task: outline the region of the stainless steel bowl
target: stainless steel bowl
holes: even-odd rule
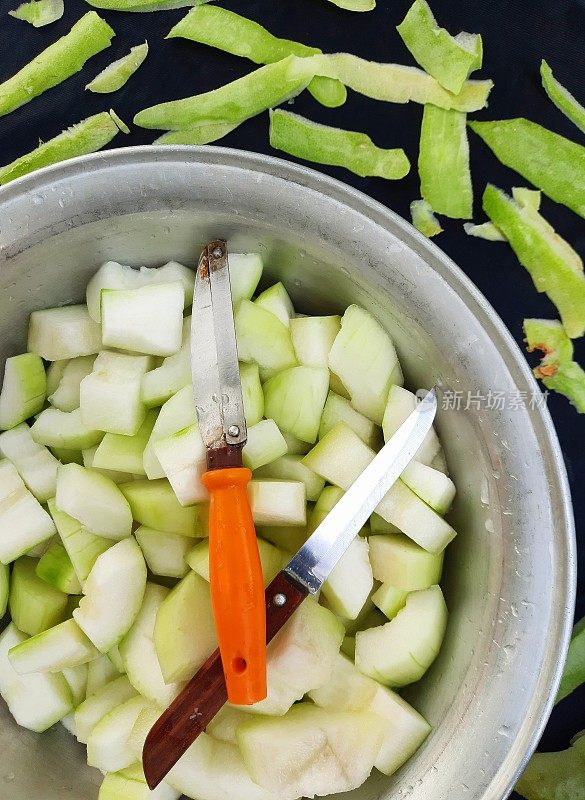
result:
[[[424,679],[407,694],[436,728],[420,752],[393,778],[375,775],[350,797],[365,800],[409,796],[416,800],[499,800],[506,796],[539,738],[556,690],[570,631],[575,582],[574,531],[565,468],[547,409],[517,407],[521,391],[529,398],[538,390],[523,357],[497,315],[462,272],[439,249],[392,212],[339,182],[281,160],[220,148],[147,147],[118,150],[74,160],[20,180],[0,190],[0,362],[25,348],[27,315],[34,309],[83,300],[86,281],[101,262],[111,259],[134,265],[157,265],[171,258],[192,264],[201,244],[217,236],[228,237],[233,249],[255,248],[264,254],[269,279],[282,278],[299,308],[306,312],[334,312],[355,301],[370,309],[394,336],[409,387],[438,385],[463,394],[462,410],[441,409],[438,424],[458,493],[451,520],[460,534],[449,549],[444,584],[451,614],[447,637],[440,656]],[[98,773],[84,767],[83,749],[59,726],[43,737],[16,728],[2,705],[0,715],[0,800],[88,800],[97,796]],[[505,408],[487,408],[488,392],[503,392]]]

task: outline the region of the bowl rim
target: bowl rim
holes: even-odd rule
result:
[[[234,148],[214,145],[140,145],[111,149],[77,157],[37,170],[0,187],[0,214],[3,204],[69,177],[90,176],[92,171],[141,164],[160,164],[166,161],[180,161],[244,169],[296,184],[336,201],[365,216],[397,237],[420,256],[454,288],[478,319],[483,328],[492,330],[500,344],[500,351],[515,382],[520,377],[536,390],[539,388],[525,357],[509,330],[490,303],[463,270],[441,249],[390,208],[359,190],[312,168],[277,157]],[[494,773],[491,787],[498,787],[501,799],[508,795],[535,749],[549,717],[561,677],[571,636],[577,583],[576,536],[568,477],[558,437],[548,408],[539,404],[530,413],[543,457],[555,474],[560,491],[559,504],[563,512],[557,529],[563,532],[563,546],[557,553],[557,576],[566,578],[560,585],[555,584],[557,599],[562,608],[557,611],[556,624],[551,621],[551,632],[559,656],[552,664],[543,688],[543,675],[539,676],[540,693],[534,697],[525,723],[519,731],[515,745]]]

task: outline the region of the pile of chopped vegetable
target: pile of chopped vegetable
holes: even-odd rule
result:
[[[194,272],[175,262],[141,271],[109,261],[89,280],[85,304],[34,311],[29,319],[28,352],[7,359],[0,403],[0,616],[8,607],[12,621],[0,635],[0,692],[18,725],[40,733],[60,721],[87,749],[88,764],[105,772],[99,800],[128,800],[149,795],[140,763],[144,739],[150,727],[217,646],[209,588],[208,494],[199,477],[206,469],[206,451],[197,422],[190,367],[190,318],[183,315],[193,298]],[[278,800],[348,791],[362,784],[374,768],[391,775],[420,747],[432,728],[399,694],[399,689],[420,679],[438,656],[446,629],[447,609],[440,586],[444,552],[456,533],[444,517],[456,495],[438,436],[432,428],[414,457],[335,567],[317,600],[307,600],[268,646],[267,659],[268,697],[253,706],[224,708],[171,772],[160,796],[176,800],[181,793],[200,800],[215,800],[220,785],[229,797]],[[264,267],[258,253],[229,255],[247,437],[242,462],[253,471],[249,495],[265,582],[270,583],[418,404],[415,395],[406,389],[392,338],[372,314],[353,304],[340,316],[298,316],[282,282],[255,295]],[[351,762],[342,755],[351,746]]]
[[[480,34],[462,32],[454,35],[440,26],[426,0],[415,0],[396,30],[418,66],[368,61],[350,53],[326,53],[320,46],[279,38],[256,22],[205,0],[87,0],[94,8],[127,12],[148,12],[190,7],[184,18],[171,28],[166,38],[188,40],[239,56],[259,66],[243,77],[205,93],[154,105],[137,113],[133,124],[158,131],[153,141],[160,144],[205,144],[220,140],[250,117],[265,113],[272,148],[308,161],[342,167],[362,177],[401,180],[412,167],[398,141],[385,148],[360,131],[322,125],[279,107],[306,90],[322,105],[332,110],[344,104],[349,90],[381,102],[422,104],[418,164],[420,195],[411,202],[412,225],[429,238],[443,231],[441,216],[462,221],[468,235],[509,245],[530,275],[537,291],[547,295],[560,319],[525,319],[524,334],[528,350],[542,355],[534,373],[548,389],[564,394],[580,413],[585,413],[585,372],[575,360],[573,341],[585,332],[585,280],[581,258],[540,213],[541,193],[585,218],[585,146],[525,118],[478,121],[469,117],[487,106],[493,82],[473,75],[482,68],[483,46]],[[119,423],[125,430],[103,432],[99,418],[89,433],[79,415],[79,384],[99,383],[95,370],[97,333],[84,324],[80,327],[90,355],[40,353],[53,364],[45,380],[35,352],[20,356],[7,367],[8,394],[0,402],[0,426],[18,431],[46,394],[51,405],[34,424],[48,440],[38,443],[22,428],[20,444],[6,438],[3,455],[14,462],[5,475],[24,497],[43,536],[56,528],[63,541],[55,540],[39,561],[34,576],[23,573],[22,584],[27,590],[39,579],[74,597],[86,583],[92,563],[111,547],[111,539],[88,533],[86,561],[68,566],[68,537],[75,540],[81,524],[58,508],[53,499],[56,459],[92,465],[95,456],[119,476],[159,470],[175,446],[192,448],[193,433],[168,448],[148,446],[167,403],[178,405],[185,380],[187,352],[182,348],[153,370],[135,363],[136,373],[124,375],[125,385],[142,386]],[[149,44],[140,42],[97,74],[87,62],[110,45],[115,31],[94,11],[88,11],[64,35],[0,85],[0,116],[7,115],[83,69],[88,72],[87,90],[100,94],[115,93],[130,80],[138,82]],[[0,185],[59,161],[99,150],[129,128],[112,109],[70,124],[64,132],[0,168]],[[536,755],[518,787],[529,800],[545,800],[566,794],[576,799],[585,782],[585,757],[581,737],[564,753]],[[474,221],[470,146],[486,148],[534,188],[481,186],[486,221]],[[116,649],[92,662],[96,669],[87,669],[87,695],[109,681],[118,686],[106,708],[129,702],[130,716],[136,713],[135,690],[118,676],[126,667]],[[543,89],[550,101],[575,125],[575,138],[585,131],[585,108],[556,78],[545,60],[539,65]],[[27,0],[8,13],[35,27],[49,26],[64,15],[64,0]],[[577,626],[559,699],[585,679],[584,628]],[[139,794],[143,776],[132,766],[106,780],[103,798],[118,798],[134,784]],[[280,479],[289,479],[289,467],[275,468],[282,459],[299,459],[291,433],[284,433],[288,452],[257,469]],[[31,382],[18,427],[11,416],[11,386],[18,386],[24,375]],[[171,564],[157,564],[159,570],[175,569],[184,549],[181,532],[171,530],[167,544]],[[344,398],[330,395],[319,426],[339,414],[351,428],[358,418],[345,419]],[[127,438],[141,404],[161,412],[148,411],[131,437],[134,448],[121,454],[115,436]],[[375,8],[375,0],[329,0],[345,12],[368,12]],[[147,628],[164,597],[152,591],[138,618]],[[254,305],[283,315],[286,304],[277,290]],[[136,539],[146,559],[161,556],[147,528]],[[82,695],[79,668],[64,668],[63,674],[74,698]],[[391,588],[379,596],[379,607],[386,612],[403,598]],[[167,494],[151,492],[144,503],[175,509]],[[100,321],[100,297],[89,287],[89,318]],[[63,615],[62,597],[41,623],[49,629]],[[353,412],[379,421],[380,408],[372,409],[367,400]],[[55,434],[56,413],[69,415],[64,437]],[[217,725],[224,738],[232,736],[236,720]],[[179,472],[170,483],[179,500],[184,486]],[[93,654],[92,646],[76,633],[75,646]],[[287,395],[279,373],[275,378],[275,397]],[[264,424],[264,434],[275,448],[279,437]],[[22,466],[30,455],[37,464],[34,476]],[[115,364],[103,358],[102,368],[121,377]],[[282,545],[282,529],[272,528],[274,546]],[[276,400],[268,400],[273,418],[283,411]],[[11,648],[19,646],[25,634],[12,632]],[[371,447],[365,423],[356,432]],[[0,570],[0,600],[9,574]],[[114,330],[106,344],[123,347]],[[210,748],[205,763],[224,757]],[[48,502],[52,518],[33,504]],[[92,708],[85,729],[88,735],[97,710]],[[292,347],[288,369],[298,369]],[[54,688],[59,681],[53,675],[46,683]],[[161,439],[175,432],[163,427]],[[291,535],[291,550],[300,541]],[[19,461],[22,446],[28,456]],[[293,473],[303,481],[308,473]],[[192,424],[186,412],[184,426]]]

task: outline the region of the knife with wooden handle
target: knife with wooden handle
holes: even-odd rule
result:
[[[268,644],[308,595],[317,593],[363,525],[414,456],[432,425],[437,409],[436,391],[431,390],[343,496],[306,542],[266,589],[266,640]],[[226,702],[227,694],[219,651],[215,651],[156,723],[148,735],[143,751],[143,766],[148,785],[154,790]]]

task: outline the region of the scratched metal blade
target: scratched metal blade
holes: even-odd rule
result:
[[[288,564],[284,570],[314,593],[318,591],[366,521],[415,455],[432,425],[436,413],[437,403],[435,391],[431,390],[352,485]]]
[[[202,254],[197,271],[191,325],[191,365],[196,408],[202,438],[208,448],[225,444],[245,443],[247,435],[239,370],[229,275],[226,241],[218,240],[209,244]],[[237,436],[228,432],[234,425],[238,428]]]
[[[191,325],[191,367],[196,410],[201,434],[206,447],[211,447],[221,439],[223,431],[220,406],[211,399],[220,395],[219,375],[217,361],[217,354],[207,253],[206,248],[201,255],[196,275]]]

